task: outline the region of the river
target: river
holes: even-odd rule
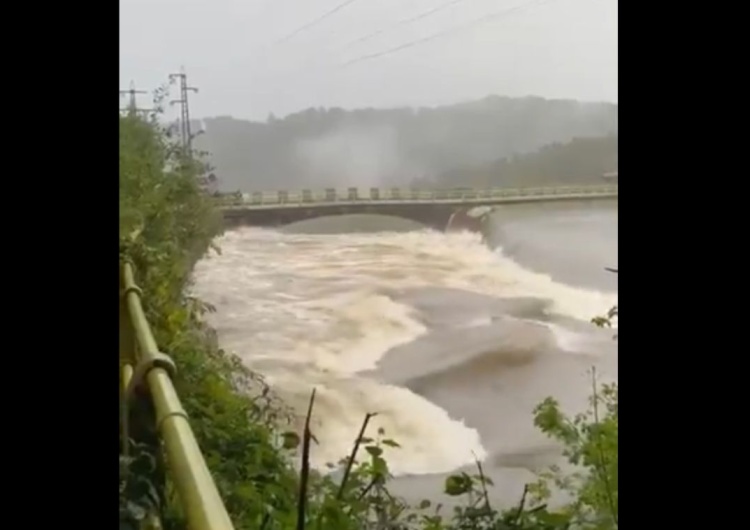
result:
[[[439,497],[444,474],[473,465],[476,454],[496,484],[490,495],[503,506],[515,504],[533,473],[561,461],[560,448],[533,427],[532,408],[546,397],[554,395],[568,412],[580,411],[591,391],[591,368],[595,366],[600,380],[617,380],[616,344],[610,330],[599,330],[589,323],[591,317],[605,313],[617,300],[617,276],[603,269],[617,266],[617,201],[503,206],[492,213],[484,244],[479,234],[430,232],[406,220],[371,216],[345,216],[312,220],[275,230],[241,228],[228,232],[218,242],[223,252],[203,260],[196,269],[195,293],[218,308],[212,319],[223,347],[240,355],[249,367],[263,374],[285,402],[303,414],[313,386],[318,390],[312,427],[319,444],[313,446],[312,464],[320,468],[348,454],[366,412],[377,412],[371,423],[371,436],[379,426],[402,446],[386,453],[392,471],[397,477],[393,489],[413,501]]]

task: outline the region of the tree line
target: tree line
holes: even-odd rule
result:
[[[313,108],[281,118],[270,116],[266,122],[254,122],[227,117],[210,118],[194,123],[193,129],[206,131],[196,138],[196,147],[208,152],[223,191],[243,191],[360,186],[407,186],[414,182],[466,185],[476,178],[476,169],[506,163],[514,166],[505,170],[519,176],[527,169],[532,179],[541,173],[552,178],[551,170],[536,166],[522,167],[516,159],[550,146],[570,142],[575,138],[595,138],[616,135],[618,126],[618,105],[606,103],[588,103],[569,100],[549,100],[535,97],[517,98],[491,96],[481,100],[461,104],[431,108],[371,109],[354,110]],[[594,162],[569,169],[585,172],[596,166]],[[582,156],[591,156],[591,150],[576,147],[575,152]]]

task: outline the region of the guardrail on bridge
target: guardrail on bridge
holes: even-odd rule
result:
[[[223,195],[217,199],[222,207],[243,206],[263,206],[308,204],[314,205],[344,203],[387,202],[424,202],[457,201],[477,202],[486,199],[512,199],[512,198],[578,195],[584,196],[615,195],[618,191],[618,184],[523,188],[493,188],[481,190],[459,188],[453,189],[437,189],[431,190],[396,188],[372,188],[364,190],[352,187],[345,190],[330,188],[323,190],[306,190],[296,191],[282,190],[270,192],[255,192],[244,194]]]
[[[176,368],[170,357],[159,351],[141,303],[142,292],[135,282],[132,264],[124,263],[121,273],[121,295],[120,356],[123,363],[121,397],[124,446],[123,453],[128,453],[128,430],[129,404],[137,385],[146,384],[156,412],[157,429],[163,442],[169,470],[191,530],[233,530],[233,525],[202,454],[189,423],[187,415],[171,382]]]

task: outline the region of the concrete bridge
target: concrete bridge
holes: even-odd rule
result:
[[[393,188],[386,189],[374,188],[367,190],[349,188],[345,190],[327,189],[322,191],[304,190],[297,192],[282,191],[272,192],[258,192],[221,198],[221,207],[227,226],[250,226],[273,227],[319,217],[352,214],[376,214],[405,218],[439,230],[474,228],[480,221],[471,211],[480,206],[491,206],[504,204],[559,201],[587,201],[601,199],[616,199],[618,195],[618,184],[588,185],[533,188],[498,188],[479,190],[469,189],[417,190]]]

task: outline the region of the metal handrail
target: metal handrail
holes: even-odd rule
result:
[[[610,196],[618,193],[618,184],[596,184],[552,187],[468,189],[459,188],[422,190],[405,188],[373,188],[369,189],[349,188],[345,190],[336,189],[291,191],[287,190],[256,192],[247,194],[223,196],[216,199],[221,207],[247,206],[251,207],[285,205],[312,205],[343,203],[384,203],[401,202],[406,203],[440,201],[462,201],[474,203],[495,199],[508,199],[533,196],[538,197],[554,197],[566,195],[595,196]]]
[[[156,413],[157,427],[163,441],[170,472],[191,530],[235,530],[190,425],[187,416],[173,385],[174,364],[169,357],[159,351],[141,303],[141,289],[135,284],[133,268],[129,262],[122,265],[122,312],[128,327],[121,327],[121,333],[130,334],[130,361],[135,363],[124,398],[129,399],[135,385],[145,381],[150,392]],[[126,373],[130,373],[130,368],[126,359]]]

